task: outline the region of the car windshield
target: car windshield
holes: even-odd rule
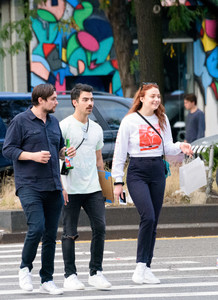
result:
[[[96,100],[95,103],[96,108],[101,112],[101,114],[108,124],[111,129],[114,130],[118,130],[122,119],[127,113],[129,109],[128,107],[116,101],[106,101],[108,100],[100,101]]]

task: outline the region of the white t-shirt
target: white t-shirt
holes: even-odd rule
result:
[[[163,155],[163,148],[162,141],[159,135],[154,131],[152,127],[145,122],[137,113],[131,113],[125,117],[121,122],[117,137],[114,154],[113,160],[112,173],[112,177],[115,178],[116,182],[121,182],[124,174],[123,170],[127,155],[128,152],[131,157],[157,157]],[[157,116],[154,114],[151,116],[145,116],[148,121],[154,126],[161,135],[164,141],[164,149],[166,155],[178,155],[181,151],[179,142],[173,143],[171,130],[170,126],[169,121],[165,114],[166,122],[165,131],[161,130],[159,125]]]
[[[103,140],[103,133],[102,129],[98,124],[91,120],[89,120],[89,125],[88,132],[86,138],[76,152],[76,155],[73,159],[73,164],[74,168],[69,170],[69,174],[61,176],[64,187],[68,194],[84,194],[96,192],[101,190],[98,177],[98,172],[96,164],[96,151],[101,149],[104,145]],[[74,115],[71,115],[66,118],[60,122],[60,126],[62,133],[64,139],[70,139],[70,145],[76,148],[81,142],[83,138],[85,132],[87,128],[88,123],[84,124],[79,121],[72,116]]]

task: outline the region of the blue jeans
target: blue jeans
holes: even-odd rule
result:
[[[165,174],[163,161],[161,157],[131,157],[127,173],[127,184],[130,195],[137,209],[140,216],[140,220],[137,250],[137,258],[136,262],[146,263],[149,268],[152,260],[156,236],[156,229],[160,212],[162,207],[165,188]]]
[[[28,230],[26,236],[22,253],[22,260],[20,268],[28,267],[30,271],[32,270],[34,261],[39,243],[42,240],[41,260],[42,264],[40,272],[41,280],[42,283],[48,281],[53,280],[55,250],[58,225],[60,215],[63,204],[63,199],[62,192],[57,190],[55,191],[48,191],[40,192],[27,187],[22,187],[17,191],[27,220]]]
[[[63,229],[62,244],[62,248],[65,270],[65,276],[66,278],[73,274],[77,273],[75,262],[75,241],[78,236],[77,227],[81,208],[82,206],[89,218],[91,226],[92,232],[92,238],[90,250],[91,254],[91,257],[89,265],[90,271],[90,275],[94,275],[98,271],[102,271],[102,265],[104,248],[105,232],[105,206],[104,199],[101,192],[97,192],[93,193],[87,194],[82,194],[68,195],[69,201],[66,206],[63,207],[62,215],[63,217]]]

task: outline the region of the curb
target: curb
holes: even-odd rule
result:
[[[174,206],[163,206],[157,229],[157,238],[163,238],[178,237],[218,235],[218,221],[217,223],[218,208],[218,204],[208,204],[204,205]],[[106,239],[114,239],[137,238],[139,222],[139,217],[136,208],[132,206],[125,207],[106,207]],[[17,211],[0,211],[0,232],[0,244],[15,243],[20,243],[24,242],[27,227],[26,227],[24,214],[22,210]],[[82,209],[78,226],[79,240],[91,240],[91,231],[88,218],[84,211]],[[62,222],[60,221],[57,237],[57,240],[61,240],[62,228]]]
[[[157,238],[167,238],[180,237],[203,236],[214,236],[218,235],[218,223],[201,223],[203,224],[196,223],[191,224],[159,224],[157,228]],[[123,239],[136,239],[138,235],[138,225],[124,225],[120,226],[106,226],[106,240]],[[17,243],[23,243],[25,238],[26,232],[12,233],[1,231],[0,234],[0,244]],[[78,227],[79,236],[78,241],[84,241],[91,240],[91,236],[92,236],[90,227]],[[60,226],[57,235],[57,240],[61,240],[62,230]]]

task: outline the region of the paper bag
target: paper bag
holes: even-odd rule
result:
[[[111,174],[111,173],[107,171],[103,171],[99,170],[98,172],[99,176],[99,180],[102,190],[103,195],[106,199],[106,202],[112,203],[114,202],[113,185]]]
[[[179,169],[180,187],[183,192],[187,195],[188,195],[194,191],[207,184],[206,173],[204,163],[199,157],[189,163],[184,165],[181,167]]]

